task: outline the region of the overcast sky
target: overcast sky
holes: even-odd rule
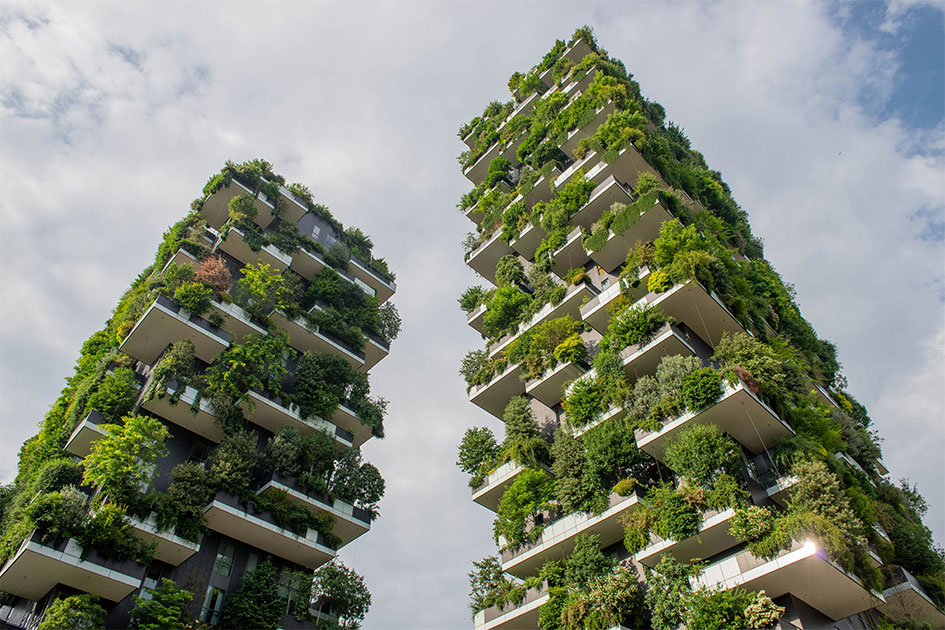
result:
[[[463,287],[480,282],[463,264],[460,243],[472,225],[454,207],[469,186],[454,158],[464,148],[455,131],[493,99],[507,100],[507,76],[535,64],[553,43],[586,22],[595,28],[600,45],[626,64],[648,98],[659,101],[730,185],[777,270],[795,289],[803,312],[820,334],[836,343],[852,393],[870,409],[892,476],[915,480],[930,503],[928,525],[945,542],[945,308],[945,169],[943,5],[897,1],[882,3],[628,3],[547,2],[121,3],[0,4],[0,263],[3,285],[0,301],[0,481],[13,479],[19,444],[31,434],[69,375],[83,339],[101,327],[129,282],[151,261],[162,231],[180,217],[224,160],[268,159],[290,181],[302,181],[343,223],[361,226],[396,273],[404,329],[389,357],[372,372],[373,390],[391,400],[386,438],[363,449],[387,478],[387,494],[372,530],[340,554],[368,582],[374,601],[365,628],[469,627],[467,572],[472,562],[496,551],[491,539],[491,513],[471,502],[465,476],[454,467],[457,443],[468,426],[500,424],[468,402],[458,368],[463,353],[482,344],[455,302]]]

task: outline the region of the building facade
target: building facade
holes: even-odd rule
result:
[[[288,185],[264,160],[228,165],[210,180],[189,214],[166,232],[153,266],[143,272],[122,299],[106,326],[84,345],[74,375],[35,436],[21,450],[19,477],[4,497],[0,619],[10,626],[36,628],[54,600],[84,593],[95,595],[107,614],[106,627],[127,627],[138,596],[147,599],[165,577],[194,594],[187,612],[207,624],[220,625],[227,615],[227,602],[251,570],[272,563],[280,602],[257,602],[279,610],[279,627],[311,628],[338,613],[310,599],[313,570],[332,562],[339,548],[369,531],[385,485],[376,468],[360,459],[359,447],[373,437],[383,437],[384,400],[371,396],[367,372],[386,356],[400,320],[390,300],[396,288],[384,261],[373,257],[371,241],[356,228],[345,228],[299,184]]]
[[[657,104],[646,100],[622,63],[606,55],[586,28],[556,45],[534,68],[510,77],[511,101],[492,103],[458,133],[468,148],[458,159],[473,187],[458,206],[476,227],[466,239],[466,263],[493,286],[468,288],[459,299],[469,325],[484,336],[485,348],[467,353],[462,365],[470,402],[506,424],[502,440],[483,427],[468,430],[460,446],[458,466],[471,475],[472,500],[496,513],[494,532],[499,554],[474,564],[471,603],[477,629],[616,627],[723,627],[872,628],[917,622],[943,628],[942,559],[921,521],[922,505],[913,490],[890,484],[865,409],[845,391],[833,345],[818,338],[769,264],[728,188]],[[906,548],[922,539],[915,555]]]

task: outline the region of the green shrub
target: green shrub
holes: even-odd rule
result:
[[[493,532],[497,544],[500,536],[504,537],[506,543],[504,549],[517,549],[527,542],[535,540],[540,534],[543,527],[537,526],[527,529],[530,522],[540,513],[547,508],[553,496],[554,484],[545,472],[526,468],[515,479],[502,496],[497,511],[497,517],[494,523]]]
[[[589,376],[585,376],[575,380],[571,384],[568,391],[562,400],[562,404],[568,421],[572,427],[583,427],[598,417],[605,409],[601,392],[601,385],[598,380]]]
[[[638,483],[636,479],[631,478],[629,479],[622,479],[615,484],[612,490],[615,494],[623,497],[630,496],[634,491]]]
[[[487,293],[481,286],[473,286],[468,288],[463,292],[458,301],[463,311],[469,313],[481,304],[482,304]]]
[[[474,427],[467,429],[460,444],[456,465],[464,472],[472,476],[468,484],[474,488],[480,486],[490,471],[495,468],[499,455],[499,449],[492,431],[485,427]]]
[[[655,333],[669,319],[659,308],[646,305],[628,307],[621,311],[614,314],[608,325],[608,341],[612,348],[616,350],[632,345],[637,345],[641,348],[645,347],[652,339]]]
[[[36,630],[104,630],[107,612],[100,604],[100,600],[97,596],[89,594],[81,594],[55,600],[46,611],[45,616]]]
[[[213,289],[203,283],[195,282],[181,284],[174,293],[174,300],[184,309],[196,316],[201,316],[209,310],[212,304],[211,297],[213,293]]]
[[[679,433],[677,437],[669,441],[665,450],[665,463],[675,472],[697,486],[708,489],[716,482],[720,475],[727,473],[737,473],[740,459],[740,448],[736,442],[717,428],[714,424],[694,425]]]
[[[674,284],[667,274],[664,270],[658,269],[659,270],[652,271],[648,278],[647,285],[648,291],[655,293],[661,293],[671,288]]]
[[[691,503],[687,499],[686,495],[668,484],[662,484],[652,488],[647,497],[646,505],[652,516],[652,530],[663,539],[679,541],[695,535],[702,520],[699,510]]]
[[[566,363],[571,362],[578,363],[584,360],[587,356],[588,351],[584,343],[579,334],[575,333],[568,337],[554,348],[553,354],[557,362],[562,363]]]
[[[720,373],[712,367],[706,367],[691,373],[684,380],[682,390],[682,398],[688,408],[695,412],[714,404],[718,399],[722,392]]]
[[[515,284],[524,284],[526,280],[523,264],[516,256],[510,254],[502,257],[498,262],[496,268],[496,282],[499,287],[504,287],[511,286]]]
[[[179,588],[173,581],[167,578],[161,578],[159,585],[155,588],[145,588],[150,598],[135,597],[135,608],[131,611],[130,622],[130,629],[135,630],[175,630],[183,628],[189,617],[185,609],[188,603],[192,601],[194,595],[187,590]]]
[[[751,541],[759,540],[768,534],[772,528],[772,516],[770,511],[764,508],[753,505],[736,510],[732,518],[729,533],[738,540]]]
[[[87,496],[72,486],[66,486],[60,490],[39,496],[30,504],[27,512],[29,520],[36,528],[44,531],[44,538],[51,536],[67,538],[79,535],[84,529],[87,512]]]
[[[105,376],[94,393],[89,396],[86,405],[87,409],[94,409],[98,411],[110,422],[116,422],[131,411],[137,397],[139,386],[131,369],[126,367],[118,367]]]
[[[252,195],[244,194],[233,197],[228,204],[229,217],[238,223],[243,223],[253,221],[257,215],[257,211],[254,204],[254,198]]]
[[[243,575],[240,587],[227,598],[222,611],[221,626],[225,628],[254,628],[264,630],[275,630],[285,610],[285,604],[279,594],[275,568],[267,556],[254,570]]]
[[[483,317],[483,333],[494,340],[503,335],[514,331],[518,325],[522,321],[530,314],[533,303],[533,299],[516,286],[510,285],[499,287],[487,301],[487,310]]]
[[[256,438],[254,434],[244,431],[233,433],[224,438],[209,459],[209,470],[212,483],[216,486],[238,495],[248,488],[252,471],[257,462]]]

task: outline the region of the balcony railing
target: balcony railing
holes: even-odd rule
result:
[[[471,490],[473,501],[496,513],[503,494],[525,468],[513,459],[501,465],[489,474],[479,486]],[[551,471],[543,466],[539,470],[545,471],[550,475]]]
[[[510,603],[502,607],[491,607],[477,613],[474,618],[474,627],[478,630],[516,630],[524,628],[538,628],[538,609],[550,600],[546,582],[539,587],[526,590],[523,600],[517,605]]]
[[[83,458],[89,454],[91,449],[91,444],[105,435],[104,431],[99,426],[106,423],[104,417],[97,411],[93,409],[88,414],[85,419],[76,426],[69,438],[64,448],[68,452]]]
[[[520,377],[522,366],[520,362],[507,367],[504,371],[495,375],[488,383],[473,387],[469,393],[470,401],[491,414],[497,418],[502,418],[506,406],[511,398],[525,393],[525,384]]]
[[[275,246],[270,244],[262,244],[258,251],[254,251],[242,230],[232,226],[227,233],[222,236],[217,246],[222,251],[244,264],[268,264],[274,269],[281,271],[288,269],[292,262],[292,257]]]
[[[145,572],[145,567],[132,560],[119,561],[105,558],[94,549],[86,553],[74,539],[43,542],[43,533],[35,529],[0,570],[0,590],[34,601],[38,600],[48,593],[56,584],[62,584],[113,602],[121,601],[139,587]]]
[[[611,272],[624,263],[628,252],[637,242],[646,243],[651,242],[658,238],[660,229],[663,223],[674,218],[673,214],[657,200],[651,207],[640,214],[636,222],[619,235],[609,230],[607,238],[599,249],[588,252],[590,259],[606,271]]]
[[[157,542],[156,558],[174,566],[178,566],[197,552],[200,546],[198,542],[187,540],[169,531],[158,529],[153,515],[144,521],[134,518],[130,518],[130,524],[136,535],[147,543]]]
[[[904,623],[909,620],[927,623],[933,628],[945,628],[945,611],[938,607],[925,591],[920,582],[910,573],[902,567],[894,567],[886,583],[886,587],[883,592],[885,603],[879,607],[879,611],[889,617],[894,621]]]
[[[357,257],[352,255],[349,262],[348,270],[354,277],[374,290],[379,301],[382,304],[392,297],[396,290],[396,285],[394,281],[388,279],[375,269],[367,262],[361,260]]]
[[[539,567],[549,560],[559,560],[570,554],[574,548],[575,537],[579,534],[595,533],[599,536],[602,549],[623,539],[624,531],[620,521],[621,515],[628,513],[640,504],[638,495],[634,493],[627,496],[611,494],[609,498],[609,507],[599,515],[577,512],[566,515],[545,527],[536,541],[512,551],[504,551],[501,555],[502,570],[521,578],[536,574]]]
[[[548,407],[553,407],[560,402],[569,383],[588,371],[584,364],[569,361],[561,363],[552,368],[545,371],[540,377],[527,381],[525,389],[526,393],[540,401]]]
[[[219,230],[229,218],[229,210],[228,205],[230,200],[238,195],[253,194],[252,191],[234,178],[228,186],[217,191],[205,199],[200,211],[210,227]],[[273,204],[265,199],[265,195],[261,193],[253,201],[257,214],[254,221],[260,228],[264,229],[269,226],[274,216],[275,208]]]
[[[241,506],[238,497],[225,491],[219,491],[205,510],[208,528],[229,537],[238,540],[281,558],[288,559],[305,567],[314,568],[329,561],[336,555],[334,550],[329,547],[323,534],[309,529],[305,535],[298,535],[277,525],[270,513],[251,513],[247,507]]]
[[[321,431],[333,436],[340,446],[349,448],[353,446],[353,434],[320,417],[302,418],[296,410],[285,406],[281,397],[273,397],[269,394],[258,390],[249,390],[248,395],[248,400],[241,405],[250,421],[257,425],[262,427],[273,433],[277,432],[282,426],[291,426],[303,433],[311,433],[315,431]],[[250,400],[253,408],[250,414]]]
[[[512,254],[513,250],[502,237],[501,230],[497,229],[492,235],[471,252],[467,263],[471,268],[494,284],[497,284],[495,272],[498,261],[505,255]]]
[[[229,346],[233,338],[232,334],[211,324],[207,320],[190,314],[168,297],[160,295],[141,317],[119,347],[121,351],[149,365],[153,363],[169,344],[182,339],[188,339],[194,344],[196,357],[209,364],[224,349]]]
[[[302,316],[291,319],[283,310],[275,310],[271,315],[272,322],[279,328],[287,332],[292,347],[303,353],[309,350],[333,354],[346,360],[354,369],[363,369],[365,362],[365,354],[324,331],[319,330],[316,326],[313,330]]]
[[[740,380],[735,386],[726,383],[719,399],[707,408],[694,412],[688,412],[663,424],[659,431],[648,432],[640,430],[636,431],[637,446],[662,462],[666,444],[684,430],[700,424],[714,424],[722,431],[728,434],[751,452],[757,454],[773,447],[779,439],[793,435],[793,429],[785,423]]]
[[[664,555],[671,554],[679,562],[690,562],[695,558],[708,558],[734,546],[738,541],[728,533],[735,510],[730,508],[722,511],[712,510],[705,512],[696,534],[683,540],[677,541],[661,538],[655,534],[651,534],[651,544],[634,555],[634,560],[653,569]]]
[[[172,404],[172,399],[180,386],[175,379],[171,379],[167,386],[167,394],[163,397],[156,397],[142,403],[142,408],[192,432],[212,442],[220,442],[225,435],[216,420],[213,408],[208,400],[201,398],[198,406],[194,404],[200,393],[194,388],[186,385],[180,393],[176,404]]]

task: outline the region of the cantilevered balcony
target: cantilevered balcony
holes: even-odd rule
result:
[[[200,211],[210,227],[218,230],[229,218],[229,211],[228,204],[232,198],[241,195],[253,195],[252,191],[234,178],[228,186],[221,189],[209,196],[205,199]],[[257,213],[254,222],[261,228],[265,229],[272,222],[275,211],[274,205],[266,199],[265,194],[261,193],[254,199],[253,203]]]
[[[538,588],[528,589],[523,600],[519,605],[509,604],[500,608],[494,606],[474,614],[474,626],[476,630],[518,630],[538,627],[538,611],[541,606],[548,602],[550,597],[547,590],[547,583]]]
[[[569,60],[573,64],[577,65],[583,60],[585,56],[593,52],[589,44],[582,38],[579,39],[562,54],[563,59]]]
[[[198,391],[190,386],[185,386],[175,405],[171,403],[172,398],[180,385],[172,379],[167,386],[167,393],[164,397],[151,399],[142,403],[142,408],[192,432],[212,442],[218,442],[223,439],[224,433],[215,419],[213,408],[207,399],[201,398],[199,405],[193,405],[198,395]]]
[[[586,178],[597,183],[603,182],[606,178],[612,175],[621,181],[635,183],[642,172],[647,172],[662,180],[658,173],[649,165],[635,147],[631,146],[618,152],[617,157],[609,163],[602,160],[598,161],[585,171]]]
[[[887,588],[882,592],[886,603],[879,605],[879,611],[898,623],[903,623],[910,619],[914,621],[927,623],[933,628],[945,628],[945,612],[935,604],[915,577],[902,567],[896,567],[887,581]]]
[[[481,199],[489,195],[495,191],[499,191],[506,194],[510,193],[512,189],[509,183],[504,179],[500,179],[494,187],[481,193],[479,199],[475,204],[464,211],[465,216],[478,226],[482,221],[485,216],[479,206]],[[517,195],[516,200],[520,198]]]
[[[626,415],[626,411],[623,407],[611,406],[597,417],[588,422],[585,425],[578,427],[571,426],[571,432],[574,437],[578,437],[609,420],[618,420],[622,418]]]
[[[574,215],[570,220],[571,225],[579,226],[589,229],[593,223],[599,220],[605,211],[609,210],[614,203],[630,204],[633,200],[629,189],[614,177],[610,176],[594,188],[588,200]]]
[[[525,469],[525,467],[513,460],[509,460],[491,472],[479,486],[472,489],[472,500],[492,511],[496,512],[501,499],[506,490]],[[551,474],[547,468],[543,467],[539,469]]]
[[[302,433],[312,433],[318,430],[333,436],[338,445],[343,448],[349,448],[353,446],[351,433],[340,428],[331,422],[318,417],[308,418],[302,418],[298,412],[283,405],[281,399],[272,399],[267,395],[251,389],[247,394],[249,400],[240,404],[250,422],[275,434],[283,426],[291,426]]]
[[[233,226],[222,236],[217,248],[244,264],[267,264],[275,270],[283,271],[291,265],[292,257],[271,244],[262,244],[257,252],[253,250],[243,231]]]
[[[558,248],[552,255],[552,271],[561,278],[565,277],[570,270],[576,268],[583,268],[590,258],[583,245],[583,236],[580,226],[572,230],[566,238],[565,243]]]
[[[382,304],[392,297],[396,290],[396,286],[394,282],[384,277],[381,273],[374,269],[366,262],[359,260],[357,257],[351,256],[348,266],[348,272],[355,278],[373,289],[380,303]]]
[[[492,235],[471,252],[467,264],[475,271],[496,285],[495,269],[499,259],[506,255],[514,253],[512,248],[502,237],[501,230],[497,229]]]
[[[467,313],[467,324],[482,335],[484,332],[484,316],[487,310],[487,306],[484,304],[480,304]]]
[[[602,249],[589,252],[590,258],[606,271],[611,272],[625,262],[627,253],[637,242],[646,243],[651,242],[658,237],[661,226],[664,222],[672,219],[673,215],[657,200],[652,207],[641,214],[634,224],[629,227],[626,231],[618,235],[610,231]]]
[[[536,574],[539,568],[548,560],[560,560],[569,555],[574,549],[575,537],[579,534],[598,534],[602,549],[622,540],[624,536],[624,530],[620,520],[621,516],[629,513],[639,505],[639,497],[635,493],[628,496],[610,495],[608,508],[599,515],[576,512],[563,517],[544,528],[536,542],[513,551],[506,551],[501,553],[501,563],[504,571],[521,578]]]
[[[586,372],[584,367],[574,362],[560,362],[554,367],[545,371],[540,377],[527,381],[525,389],[527,394],[532,396],[549,407],[553,407],[560,402],[569,383]]]
[[[354,369],[362,369],[365,364],[365,357],[364,353],[349,346],[343,342],[334,338],[327,333],[319,330],[317,326],[313,330],[302,316],[291,319],[281,310],[275,310],[271,315],[272,322],[279,328],[286,331],[289,336],[291,346],[302,353],[309,350],[333,354],[345,359]]]
[[[463,171],[463,175],[474,184],[477,185],[482,182],[488,172],[488,168],[492,161],[501,154],[501,147],[499,142],[495,142],[470,166]]]
[[[620,354],[621,363],[630,382],[635,382],[641,375],[654,375],[660,362],[664,357],[676,355],[693,356],[697,353],[688,339],[686,331],[678,325],[666,323],[654,333],[653,338],[642,347],[638,344],[631,345],[623,349]]]
[[[280,185],[279,189],[282,196],[280,215],[282,220],[294,225],[308,212],[308,207],[293,194],[289,189],[284,186]]]
[[[331,420],[342,433],[355,447],[359,447],[372,437],[372,428],[363,423],[357,412],[352,409],[353,405],[349,402],[341,402],[332,417]]]
[[[469,393],[470,401],[491,414],[497,418],[502,418],[506,406],[511,398],[525,393],[525,385],[520,376],[522,366],[520,362],[507,367],[504,371],[498,373],[486,384],[473,387]]]
[[[583,158],[576,160],[562,172],[553,179],[553,190],[559,190],[569,183],[576,180],[578,173],[582,173],[585,177],[590,172],[597,168],[598,164],[601,164],[601,154],[592,150],[591,149]],[[601,177],[597,183],[601,182],[607,177]]]
[[[782,507],[787,507],[787,500],[790,496],[791,492],[798,482],[798,478],[792,475],[782,475],[773,478],[770,483],[765,489],[766,496],[777,504]]]
[[[94,549],[83,557],[83,548],[73,539],[42,542],[42,533],[35,529],[0,569],[0,590],[30,600],[39,600],[58,583],[115,602],[122,600],[138,588],[145,574],[145,567],[131,560],[119,561],[104,558]]]
[[[651,432],[636,430],[637,447],[663,462],[665,448],[668,442],[675,439],[682,432],[694,426],[704,424],[714,424],[722,431],[728,434],[754,454],[772,448],[779,439],[793,435],[794,431],[785,423],[763,402],[740,381],[734,387],[723,382],[724,389],[718,401],[707,408],[696,412],[688,412],[664,424],[660,430]]]
[[[882,595],[870,591],[857,577],[847,573],[828,558],[825,550],[813,539],[802,542],[795,542],[790,550],[782,552],[774,559],[757,558],[746,549],[708,565],[700,576],[694,580],[696,586],[718,587],[724,590],[738,586],[750,591],[764,590],[769,597],[774,598],[790,593],[834,620],[839,620],[867,609],[883,604]]]
[[[590,325],[594,329],[603,334],[608,331],[612,308],[614,301],[622,295],[633,301],[637,300],[647,293],[647,283],[650,273],[649,267],[643,266],[637,270],[637,280],[635,285],[628,284],[622,279],[612,283],[581,307],[581,319]]]
[[[367,331],[362,331],[365,341],[364,347],[360,352],[363,356],[363,364],[358,368],[364,371],[368,371],[389,354],[390,347],[388,342],[374,334]],[[328,306],[322,303],[316,302],[310,310],[310,312],[318,311],[324,313],[328,313]],[[354,350],[349,347],[348,350]],[[346,347],[345,344],[340,344]]]
[[[223,329],[231,333],[237,341],[243,342],[248,335],[265,335],[267,331],[264,327],[252,321],[252,317],[244,309],[232,302],[226,302],[219,298],[219,296],[214,296],[211,303],[212,308],[224,318]]]
[[[595,295],[595,290],[589,285],[583,283],[576,285],[568,285],[561,301],[557,304],[548,303],[532,316],[530,320],[519,325],[516,331],[501,338],[489,346],[489,353],[492,358],[504,349],[523,332],[552,319],[568,316],[576,320],[580,319],[580,308],[582,303]]]
[[[530,260],[533,258],[538,247],[547,236],[547,232],[539,225],[534,225],[530,223],[520,231],[519,236],[511,242],[511,247],[524,258]]]
[[[353,506],[337,499],[333,501],[317,492],[304,489],[296,479],[282,477],[272,472],[269,479],[264,482],[256,494],[262,494],[276,492],[284,492],[290,501],[321,513],[332,516],[334,520],[333,533],[341,539],[341,544],[345,545],[369,531],[371,522],[370,514],[364,510]]]
[[[300,565],[313,569],[331,560],[336,555],[334,550],[329,547],[323,534],[310,529],[304,537],[276,525],[270,513],[250,513],[247,507],[241,506],[238,497],[225,491],[218,491],[214,498],[204,511],[209,529],[252,546],[281,558],[287,558]]]
[[[741,332],[746,332],[744,328],[715,294],[707,292],[697,281],[687,281],[673,287],[662,293],[649,293],[634,303],[634,307],[657,306],[667,315],[684,324],[704,341],[714,347],[718,344],[725,333],[735,334]]]
[[[568,156],[574,158],[574,152],[581,141],[590,137],[595,133],[598,128],[616,109],[616,105],[612,101],[596,110],[594,116],[588,124],[583,127],[578,127],[570,131],[566,140],[560,147]]]
[[[144,521],[134,518],[130,518],[130,524],[135,534],[146,543],[157,542],[155,555],[157,559],[174,566],[178,566],[197,552],[200,547],[199,543],[182,538],[170,531],[157,529],[155,520],[153,516]]]
[[[188,339],[194,344],[196,356],[206,363],[211,363],[217,354],[229,346],[232,339],[232,334],[211,324],[203,318],[189,314],[169,298],[161,295],[150,306],[118,348],[123,352],[149,365],[153,363],[169,344],[182,339]]]
[[[89,454],[91,449],[91,444],[105,435],[104,430],[100,428],[100,425],[105,424],[106,420],[99,412],[93,409],[88,414],[75,428],[71,434],[64,448],[68,452],[83,458]]]
[[[670,554],[681,562],[690,562],[695,558],[709,558],[739,543],[729,532],[734,510],[730,508],[723,511],[713,511],[705,514],[695,535],[680,541],[666,540],[651,534],[651,544],[634,555],[635,560],[648,567],[653,568],[665,554]]]
[[[195,270],[199,267],[200,261],[192,254],[183,248],[180,248],[166,263],[162,271],[165,271],[173,265],[179,265],[189,266]]]

